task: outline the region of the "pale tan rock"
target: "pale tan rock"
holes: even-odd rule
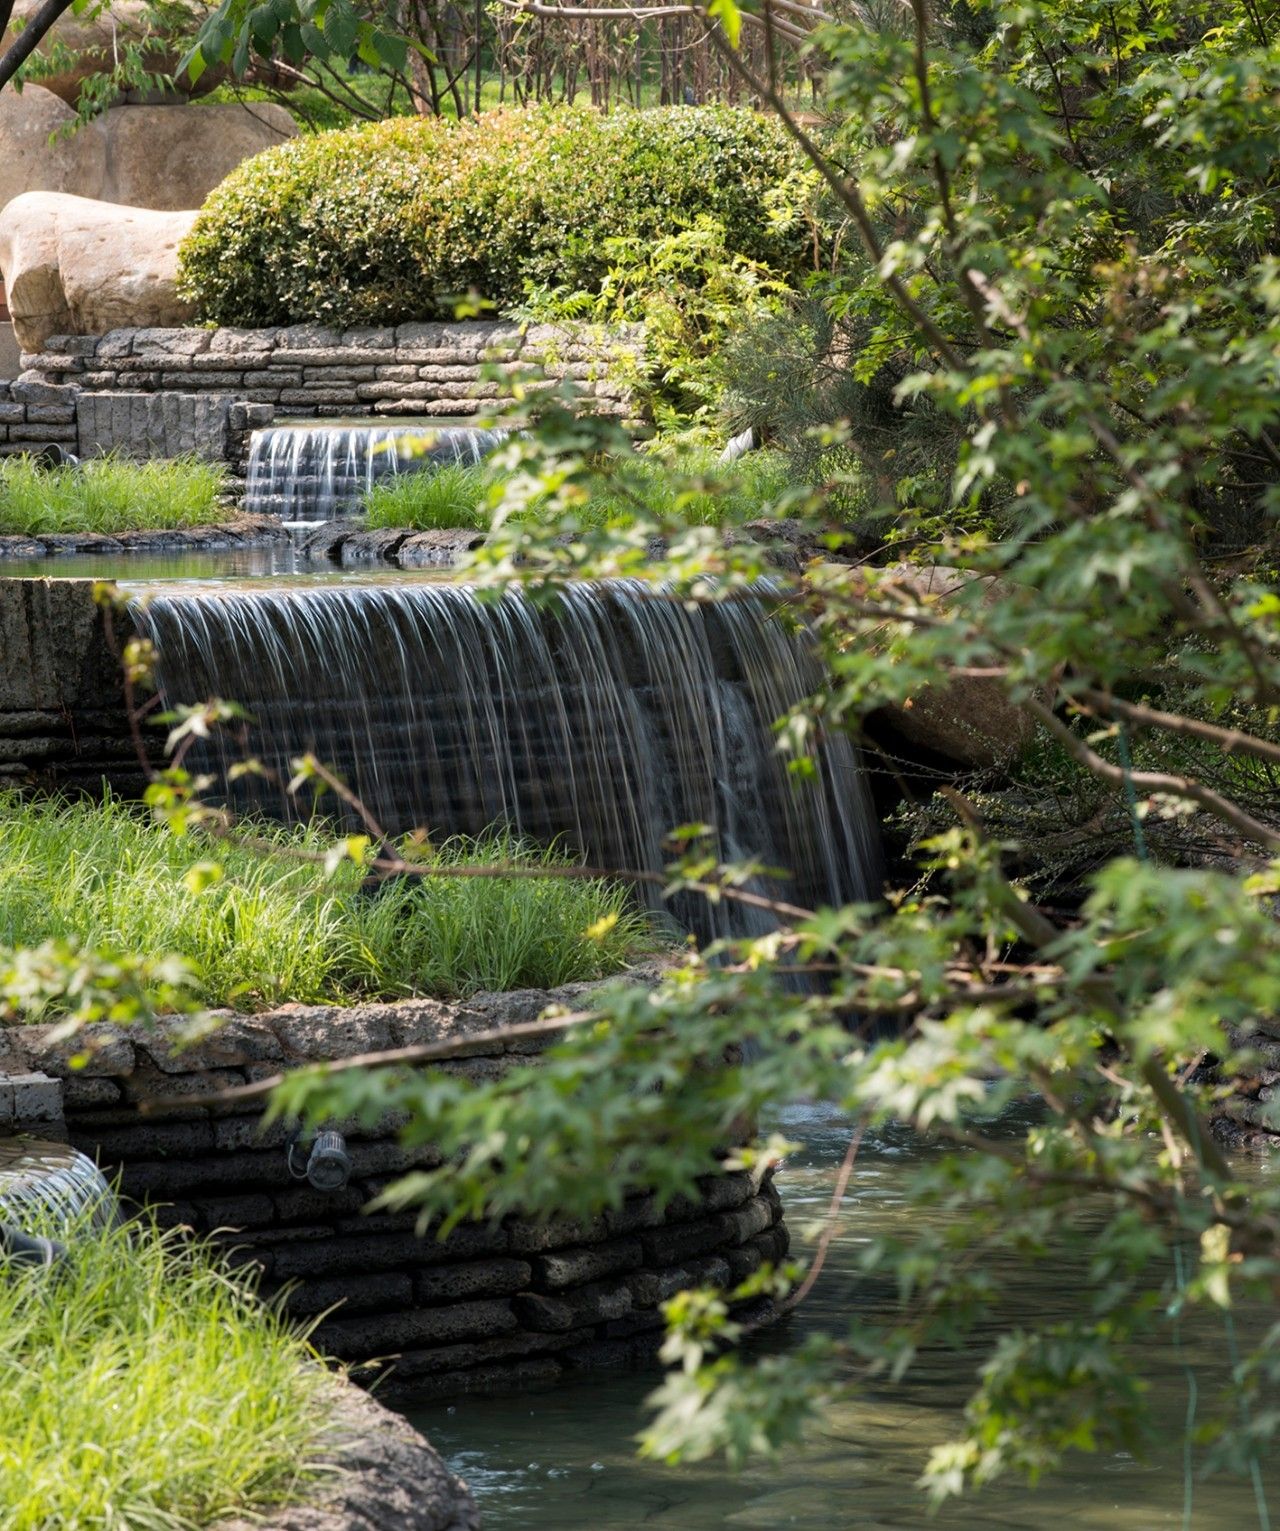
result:
[[[889,703],[884,710],[896,731],[910,743],[964,767],[987,768],[1004,764],[1017,757],[1029,744],[1036,726],[1030,716],[1008,697],[999,679],[961,675],[952,677],[945,685],[925,687],[905,703]],[[992,577],[953,567],[901,564],[876,572],[881,590],[886,579],[923,604],[947,605],[964,600],[980,600],[984,605],[1000,599],[1006,587]]]
[[[59,192],[147,209],[178,210],[196,206],[244,160],[293,136],[297,127],[287,110],[273,103],[255,103],[251,109],[233,103],[115,107],[70,133],[76,114],[66,102],[43,87],[28,84],[22,91],[0,91],[0,209],[19,194],[31,191]]]
[[[58,57],[59,62],[34,82],[75,106],[84,82],[89,76],[112,69],[115,57],[132,43],[140,42],[154,32],[147,0],[113,0],[112,4],[95,13],[78,16],[68,10],[57,20],[33,53],[37,61]],[[150,74],[175,76],[186,45],[177,40],[149,54],[145,62]],[[6,47],[39,7],[41,0],[15,0],[12,20],[3,41]],[[212,88],[225,77],[225,71],[209,70],[194,89],[195,94]],[[193,34],[208,8],[196,2],[183,8],[190,14],[190,30]],[[182,78],[175,78],[175,85],[186,93],[194,93]]]
[[[37,353],[52,334],[100,334],[117,327],[181,325],[193,318],[194,306],[179,299],[176,292],[177,248],[197,215],[195,211],[158,211],[126,207],[64,194],[29,191],[0,211],[0,266],[17,337],[24,351]]]
[[[234,103],[199,105],[124,106],[110,109],[94,126],[102,140],[106,172],[100,189],[93,194],[107,201],[145,209],[176,210],[200,206],[211,191],[243,161],[297,134],[296,124],[286,109],[274,103],[254,102],[251,110]]]
[[[65,101],[40,85],[28,84],[19,92],[11,88],[0,90],[0,208],[25,191],[51,190],[92,197],[100,195],[106,176],[106,146],[102,134],[91,130],[67,134],[77,115]]]

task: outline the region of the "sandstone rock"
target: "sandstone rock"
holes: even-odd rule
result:
[[[986,768],[1010,761],[1029,745],[1035,726],[1030,717],[1008,698],[998,679],[956,675],[945,686],[925,688],[906,703],[890,703],[883,709],[893,728],[909,742],[966,768]],[[991,577],[952,567],[902,564],[878,573],[926,605],[935,602],[944,607],[955,601],[978,599],[986,605],[999,597],[1000,585]]]
[[[90,127],[102,142],[105,170],[101,189],[91,194],[109,202],[147,209],[173,211],[198,206],[241,162],[295,135],[297,128],[288,110],[274,103],[255,102],[251,111],[237,104],[130,106],[113,108]]]
[[[37,352],[53,334],[100,334],[115,327],[180,324],[193,317],[193,306],[176,296],[177,248],[197,215],[194,211],[162,212],[117,206],[76,196],[46,192],[27,192],[0,211],[0,262],[16,333],[24,351]]]
[[[145,209],[171,211],[197,207],[241,162],[296,134],[296,125],[287,110],[273,103],[256,103],[251,111],[238,104],[129,106],[112,108],[71,133],[77,114],[62,98],[40,85],[28,84],[20,93],[11,89],[0,92],[0,208],[27,191],[57,192]]]
[[[155,13],[147,0],[114,0],[110,6],[78,16],[68,10],[54,23],[35,50],[34,58],[43,66],[38,84],[74,107],[86,78],[111,69],[118,52],[155,34],[150,18]],[[145,60],[150,73],[174,76],[185,48],[179,41],[156,49]],[[6,47],[37,11],[42,0],[15,0],[10,26],[2,41]],[[208,70],[195,88],[186,81],[185,92],[210,90],[226,77],[226,70]],[[194,3],[188,7],[193,25],[206,13],[204,7]],[[176,80],[177,88],[184,89],[184,79]]]
[[[0,91],[0,207],[28,191],[54,190],[81,196],[99,196],[106,179],[106,143],[101,133],[89,130],[66,135],[76,118],[74,110],[58,96],[40,85],[28,84],[20,93],[11,88]]]

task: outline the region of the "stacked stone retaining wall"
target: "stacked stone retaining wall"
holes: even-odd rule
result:
[[[33,450],[55,441],[84,457],[112,450],[140,458],[194,452],[242,471],[252,431],[286,419],[403,417],[470,418],[494,406],[504,389],[490,374],[495,363],[508,371],[541,369],[546,387],[571,379],[593,410],[629,421],[636,411],[625,376],[643,344],[639,327],[521,326],[505,322],[470,321],[337,330],[311,325],[264,329],[143,328],[115,330],[101,336],[54,336],[41,354],[24,356],[19,380],[0,387],[0,451]]]
[[[768,1177],[726,1172],[702,1181],[698,1199],[679,1199],[662,1210],[650,1195],[639,1195],[589,1221],[536,1222],[518,1217],[457,1227],[446,1239],[418,1232],[414,1213],[367,1212],[368,1203],[404,1172],[440,1162],[434,1147],[404,1148],[392,1119],[370,1129],[343,1123],[355,1170],[345,1189],[322,1193],[290,1173],[284,1124],[262,1127],[262,1099],[210,1103],[204,1097],[296,1065],[392,1048],[471,1037],[536,1017],[548,1004],[581,1006],[590,986],[481,996],[455,1006],[424,999],[351,1008],[292,1006],[251,1018],[231,1018],[212,1038],[184,1051],[175,1046],[173,1024],[150,1032],[95,1029],[89,1061],[77,1070],[68,1057],[84,1043],[51,1045],[49,1027],[0,1028],[0,1074],[58,1079],[67,1138],[118,1177],[125,1198],[155,1207],[162,1221],[192,1227],[259,1272],[264,1291],[280,1293],[290,1313],[319,1322],[314,1342],[344,1360],[392,1362],[395,1384],[438,1394],[552,1379],[574,1369],[627,1364],[650,1354],[662,1336],[661,1302],[691,1284],[734,1284],[788,1249],[780,1200]],[[445,1070],[486,1079],[533,1060],[538,1040],[481,1038]]]
[[[140,784],[140,766],[131,736],[123,698],[120,667],[107,637],[105,613],[94,598],[94,582],[87,580],[6,579],[0,586],[0,787],[34,784],[100,791],[104,777],[126,791]]]

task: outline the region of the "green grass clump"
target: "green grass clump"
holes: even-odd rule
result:
[[[0,1525],[8,1531],[182,1531],[306,1498],[327,1454],[333,1384],[301,1339],[200,1250],[137,1225],[104,1233],[73,1230],[69,1256],[55,1271],[0,1271]]]
[[[92,950],[179,955],[197,970],[196,997],[204,1003],[253,1010],[289,1001],[330,1002],[421,994],[454,997],[486,989],[554,986],[616,972],[649,928],[621,885],[597,879],[554,877],[398,878],[371,894],[361,889],[362,872],[348,862],[327,877],[320,866],[289,853],[306,850],[321,856],[334,837],[320,826],[297,829],[255,823],[251,833],[280,849],[277,855],[175,834],[119,801],[60,803],[0,796],[0,945],[17,948],[61,938]],[[494,835],[480,842],[451,841],[418,857],[434,865],[513,861],[529,866],[565,864],[562,856]],[[211,861],[221,866],[221,876],[187,875]]]
[[[785,455],[774,451],[756,451],[729,465],[718,462],[718,449],[683,444],[607,463],[588,487],[586,503],[572,507],[576,521],[587,525],[626,524],[643,514],[685,525],[732,525],[762,516],[793,483]],[[448,464],[436,469],[407,473],[383,480],[366,494],[365,507],[370,528],[457,529],[487,530],[501,497],[502,471],[489,464]],[[554,496],[547,495],[512,520],[554,515]]]
[[[719,461],[719,449],[680,443],[672,448],[644,453],[620,462],[615,473],[602,479],[599,491],[592,497],[591,514],[603,523],[632,520],[642,505],[649,515],[688,525],[733,525],[764,515],[794,482],[785,455],[777,451],[756,450],[727,465]]]
[[[412,528],[416,530],[463,528],[484,530],[490,525],[490,491],[496,480],[493,471],[483,465],[446,463],[439,467],[396,475],[373,486],[364,500],[369,528]]]
[[[193,457],[138,463],[112,456],[89,460],[81,465],[43,466],[27,454],[0,459],[0,534],[23,534],[87,532],[109,533],[126,530],[185,527],[210,524],[226,517],[218,499],[224,487],[221,468]]]

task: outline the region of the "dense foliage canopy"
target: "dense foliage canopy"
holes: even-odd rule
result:
[[[659,109],[600,116],[585,109],[545,108],[488,113],[460,124],[434,119],[398,120],[293,140],[247,161],[211,195],[182,251],[182,283],[205,319],[244,326],[317,320],[350,325],[453,316],[461,298],[510,307],[531,285],[597,288],[609,268],[604,242],[617,236],[645,240],[706,215],[718,220],[730,251],[796,272],[808,247],[802,213],[807,180],[799,157],[775,122],[743,108]]]

